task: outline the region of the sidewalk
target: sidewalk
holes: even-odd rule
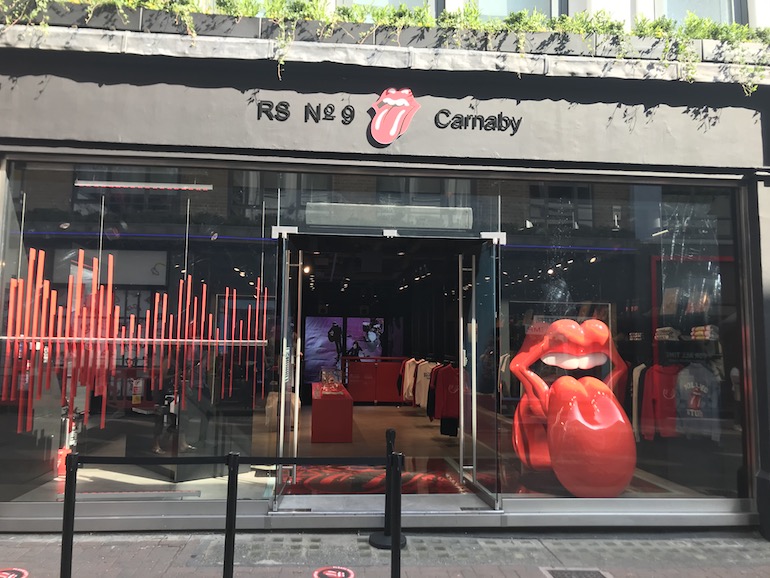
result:
[[[770,543],[753,531],[732,530],[632,533],[621,531],[585,532],[577,533],[508,531],[475,531],[466,533],[406,532],[408,543],[401,556],[402,576],[415,578],[476,577],[567,578],[684,577],[731,578],[736,576],[763,578],[770,576]],[[72,576],[92,578],[165,577],[221,577],[224,545],[223,533],[165,533],[75,534]],[[235,552],[235,576],[312,576],[314,570],[326,566],[342,566],[353,570],[358,577],[390,577],[391,551],[373,549],[368,542],[369,532],[259,532],[242,532],[237,536]],[[54,578],[59,575],[60,555],[60,536],[52,534],[0,535],[0,570],[14,567],[28,570],[30,578]]]

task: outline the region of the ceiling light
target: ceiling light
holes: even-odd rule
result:
[[[403,252],[398,252],[397,255],[400,256],[404,256],[405,254],[405,252],[401,251]]]
[[[561,263],[558,263],[554,266],[557,268],[563,267],[562,266],[562,264]]]
[[[245,277],[246,275],[247,274],[243,271],[242,270],[239,274],[240,277]]]
[[[213,191],[213,185],[209,184],[165,183],[141,182],[107,181],[88,181],[79,179],[75,181],[75,187],[90,188],[131,189],[145,189],[175,191]]]
[[[251,281],[249,283],[250,286],[255,286],[255,282]]]
[[[597,261],[597,257],[595,256],[594,256],[589,259],[589,263],[595,263]]]
[[[61,222],[59,226],[60,229],[65,230],[69,228],[70,227],[70,223],[68,222]]]
[[[574,260],[572,259],[571,259],[567,261],[568,264],[572,264]]]
[[[553,275],[555,271],[554,270],[553,268],[549,269],[548,270],[547,272],[549,275]]]
[[[303,272],[306,274],[310,273],[311,269],[309,265],[307,265],[303,268]]]
[[[241,270],[237,267],[235,267],[233,268],[235,272],[239,272]]]

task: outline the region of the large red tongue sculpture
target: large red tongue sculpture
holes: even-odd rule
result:
[[[553,470],[560,483],[572,494],[579,497],[615,497],[623,492],[632,478],[636,464],[636,447],[630,423],[613,390],[620,392],[625,381],[626,366],[613,344],[607,326],[599,320],[587,320],[582,325],[573,320],[563,319],[550,324],[532,327],[520,350],[511,362],[510,369],[524,386],[525,391],[514,416],[513,431],[513,445],[518,456],[527,467],[537,470]],[[530,367],[544,356],[582,358],[602,352],[610,358],[613,368],[605,383],[593,377],[583,377],[578,380],[569,376],[561,376],[550,387]]]

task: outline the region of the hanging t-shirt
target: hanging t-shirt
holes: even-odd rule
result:
[[[676,384],[677,430],[680,434],[690,436],[706,436],[718,442],[720,438],[719,409],[720,382],[713,372],[701,364],[695,363],[686,367],[679,373]]]
[[[415,382],[414,387],[414,401],[415,405],[425,408],[427,405],[429,384],[432,370],[439,364],[436,362],[423,361],[417,365]]]
[[[460,408],[460,377],[459,368],[450,365],[446,365],[437,371],[435,383],[436,398],[434,414],[436,418],[459,418]]]
[[[677,437],[677,406],[676,393],[678,375],[683,366],[678,365],[653,365],[644,373],[644,386],[641,417],[641,431],[644,439],[650,440],[654,439],[656,433],[663,437]]]
[[[406,361],[404,369],[403,388],[403,399],[406,401],[410,401],[414,399],[414,385],[415,369],[418,362],[414,357]]]

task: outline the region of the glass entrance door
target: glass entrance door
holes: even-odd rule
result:
[[[279,406],[276,457],[297,457],[298,445],[300,362],[302,347],[300,325],[302,296],[303,252],[294,248],[288,236],[282,236],[281,243],[283,262],[281,276],[281,366],[279,386]],[[287,485],[296,480],[296,466],[277,466],[276,473],[275,497],[272,509],[277,510]]]
[[[460,321],[460,360],[464,371],[461,371],[460,456],[464,481],[476,490],[481,498],[492,507],[499,508],[499,494],[498,391],[499,351],[497,322],[499,269],[498,245],[491,241],[485,241],[477,252],[460,255],[458,268]]]

